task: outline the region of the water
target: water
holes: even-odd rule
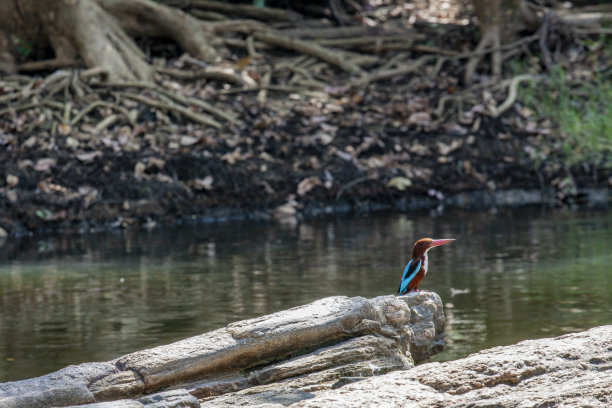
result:
[[[370,297],[394,293],[416,237],[456,238],[456,242],[430,251],[429,274],[419,287],[439,292],[445,304],[447,350],[434,358],[439,361],[457,358],[494,345],[511,344],[526,338],[547,337],[612,323],[612,212],[586,212],[522,210],[493,213],[450,212],[440,216],[416,215],[379,215],[362,218],[344,218],[304,223],[297,226],[259,225],[225,225],[146,232],[118,232],[91,236],[61,237],[9,243],[0,250],[0,382],[42,375],[68,365],[89,361],[105,361],[138,350],[196,335],[237,320],[258,316],[334,295]]]

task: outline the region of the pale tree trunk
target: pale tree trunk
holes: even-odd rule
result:
[[[199,20],[177,9],[155,3],[149,0],[0,0],[0,11],[4,17],[3,26],[0,30],[0,70],[9,71],[13,65],[9,54],[15,37],[26,42],[39,43],[44,40],[54,49],[56,60],[81,60],[86,67],[99,67],[108,71],[110,80],[151,80],[152,70],[143,53],[128,34],[143,36],[166,36],[172,38],[187,52],[197,58],[210,62],[216,58],[216,51],[210,44],[208,32]]]
[[[482,52],[487,49],[495,49],[491,53],[491,70],[493,75],[500,75],[502,66],[502,54],[499,48],[502,44],[506,44],[516,39],[517,33],[527,28],[533,28],[539,26],[539,19],[528,9],[524,0],[473,0],[474,9],[477,17],[481,35],[481,39],[475,50],[475,54],[468,62],[466,66],[465,78],[466,82],[470,82],[474,75],[477,67],[482,58]]]

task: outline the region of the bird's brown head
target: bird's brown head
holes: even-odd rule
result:
[[[415,259],[424,256],[428,250],[436,246],[444,245],[450,242],[454,241],[454,239],[439,239],[423,238],[419,240],[414,244],[412,259]]]

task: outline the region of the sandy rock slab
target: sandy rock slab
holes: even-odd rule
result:
[[[524,341],[512,346],[497,347],[479,352],[462,359],[443,363],[430,363],[421,365],[410,370],[393,372],[379,377],[373,377],[338,389],[319,392],[314,397],[289,405],[295,408],[320,407],[612,407],[612,326],[602,326],[583,332],[552,338]]]
[[[237,322],[216,330],[170,344],[132,353],[108,362],[79,364],[37,378],[0,384],[0,408],[43,407],[60,407],[81,405],[155,408],[187,406],[197,407],[201,402],[223,405],[230,400],[222,400],[228,394],[250,393],[264,399],[270,389],[278,400],[286,404],[312,397],[312,392],[328,389],[369,376],[410,368],[443,348],[444,317],[442,303],[438,295],[430,292],[420,292],[401,297],[385,296],[369,299],[358,297],[329,297],[305,305],[258,318]]]

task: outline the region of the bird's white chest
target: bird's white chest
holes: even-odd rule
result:
[[[424,275],[426,275],[428,268],[428,257],[426,253],[424,256],[423,270],[424,268]]]

